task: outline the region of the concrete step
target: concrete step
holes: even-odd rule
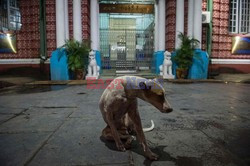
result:
[[[116,73],[117,76],[124,75],[132,75],[137,73],[137,71],[135,70],[117,70]]]

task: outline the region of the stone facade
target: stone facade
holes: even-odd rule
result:
[[[175,48],[175,33],[176,19],[176,0],[167,0],[166,3],[166,50],[171,51],[173,51]],[[188,18],[188,0],[185,0],[184,3],[184,34],[187,34]],[[206,48],[206,29],[207,28],[203,27],[202,34],[202,49],[205,50]],[[206,9],[207,0],[203,0],[203,4],[202,8],[204,12]]]
[[[17,54],[0,54],[0,59],[22,59],[39,58],[40,50],[40,43],[39,20],[39,1],[35,0],[31,0],[28,4],[25,0],[20,0],[20,9],[22,17],[22,26],[21,30],[17,32]],[[47,50],[47,54],[50,58],[52,51],[56,49],[56,19],[55,0],[46,0],[46,30]],[[82,0],[82,23],[83,27],[82,29],[83,39],[90,39],[90,0]],[[73,37],[73,7],[72,0],[68,0],[69,8],[69,34],[71,40]]]
[[[233,55],[231,54],[232,42],[232,36],[234,35],[229,34],[228,30],[229,22],[229,0],[214,0],[213,3],[214,8],[213,15],[213,37],[212,42],[213,40],[212,51],[212,56],[213,58],[224,59],[250,59],[250,55]]]
[[[17,53],[15,54],[9,54],[11,53],[5,54],[0,53],[0,59],[21,59],[38,58],[39,56],[40,43],[39,22],[39,1],[35,0],[33,0],[28,3],[24,0],[20,0],[20,11],[22,15],[22,26],[21,30],[16,33],[17,37]]]
[[[40,43],[39,20],[39,0],[30,0],[28,4],[25,0],[20,0],[20,7],[22,18],[22,26],[21,30],[17,32],[17,54],[0,54],[0,59],[28,59],[39,58],[40,52]],[[229,34],[228,28],[229,24],[229,0],[213,0],[213,25],[212,48],[212,53],[211,58],[216,59],[250,59],[250,55],[231,55],[232,41],[232,36],[234,35]],[[46,27],[47,49],[47,54],[50,58],[52,51],[56,49],[56,21],[55,0],[46,0]],[[166,35],[165,48],[169,51],[173,51],[175,47],[175,41],[176,9],[176,0],[166,0],[166,25],[165,23],[166,30],[165,37]],[[90,39],[90,0],[82,0],[82,6],[81,10],[82,14],[82,39]],[[73,0],[68,0],[69,28],[69,36],[71,40],[73,37]],[[206,48],[206,25],[203,25],[202,32],[202,49],[205,50]],[[185,0],[185,20],[185,33],[187,33],[187,26],[188,4],[188,0]],[[207,4],[207,0],[203,0],[203,4],[202,8],[205,12]]]
[[[46,29],[47,45],[47,55],[50,56],[51,56],[52,51],[56,49],[56,17],[55,4],[55,0],[46,0]]]

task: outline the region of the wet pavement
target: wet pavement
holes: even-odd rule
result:
[[[160,155],[159,160],[152,162],[146,159],[138,142],[134,141],[131,149],[124,152],[117,151],[114,143],[106,141],[100,138],[101,132],[105,125],[98,107],[98,102],[103,90],[99,89],[92,90],[86,88],[86,85],[64,86],[21,86],[5,88],[0,91],[0,165],[107,165],[118,166],[133,165],[138,166],[142,165],[163,166],[170,165],[187,166],[216,166],[225,165],[229,166],[240,165],[238,166],[250,165],[250,88],[249,84],[221,83],[200,83],[184,84],[164,83],[168,99],[174,109],[172,113],[166,114],[162,114],[151,105],[140,100],[138,104],[143,126],[149,126],[151,118],[155,123],[155,129],[145,134],[148,144],[154,152]]]

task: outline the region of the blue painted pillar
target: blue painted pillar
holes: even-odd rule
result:
[[[189,68],[188,79],[207,79],[208,74],[208,70],[209,60],[207,52],[203,51],[200,49],[196,49],[194,52],[193,63],[191,67]],[[173,60],[173,73],[176,77],[176,68],[178,67],[176,63]],[[176,56],[176,52],[173,52],[172,55],[172,57]]]
[[[159,74],[160,74],[160,71],[159,66],[163,64],[164,56],[164,51],[158,51],[154,53],[153,63],[154,63],[153,67],[154,65],[153,70],[154,68],[154,73]]]
[[[94,50],[96,58],[97,65],[100,67],[100,74],[102,70],[101,59],[101,55],[100,51],[96,50]]]

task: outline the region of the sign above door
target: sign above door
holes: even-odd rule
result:
[[[154,12],[154,5],[148,4],[100,4],[100,13],[138,13],[149,14],[153,14]]]

